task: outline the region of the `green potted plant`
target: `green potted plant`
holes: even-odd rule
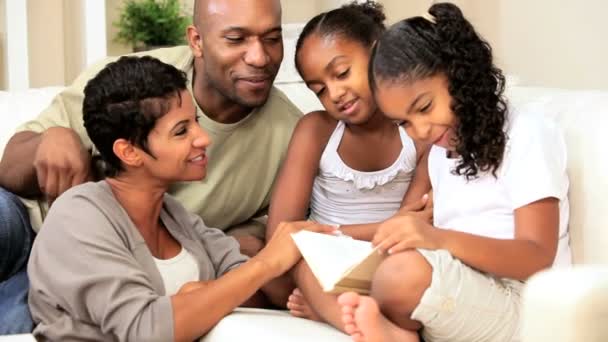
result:
[[[179,0],[125,0],[119,20],[113,24],[119,29],[115,41],[123,43],[133,46],[134,51],[141,51],[148,50],[160,47],[179,45],[185,43],[185,30],[190,21],[190,17],[184,14],[180,4]]]

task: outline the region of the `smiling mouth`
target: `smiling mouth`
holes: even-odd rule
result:
[[[347,102],[340,106],[339,105],[339,110],[342,112],[346,112],[353,107],[358,100],[359,99],[354,99]]]
[[[437,139],[432,142],[433,145],[438,145],[438,143],[442,141],[446,136],[448,133],[450,129],[449,128],[445,130]],[[449,142],[448,143],[449,145]]]
[[[198,156],[189,160],[191,162],[199,162],[205,159],[205,154],[202,154]]]
[[[238,79],[240,80],[253,83],[260,83],[265,82],[270,80],[270,77],[266,75],[262,76],[243,77]]]

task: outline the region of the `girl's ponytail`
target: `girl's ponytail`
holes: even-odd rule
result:
[[[341,9],[345,10],[350,11],[350,10],[358,12],[369,18],[379,27],[385,28],[385,23],[386,18],[382,4],[369,0],[368,0],[364,2],[353,2],[342,6]]]
[[[461,156],[454,172],[469,179],[476,178],[480,171],[496,172],[501,163],[506,142],[504,127],[506,118],[507,106],[503,96],[505,81],[502,71],[493,65],[491,46],[481,38],[456,5],[449,3],[437,3],[429,9],[429,16],[415,17],[398,22],[387,31],[378,42],[373,51],[369,78],[373,91],[383,81],[411,82],[440,74],[446,75],[449,90],[452,100],[451,108],[458,120],[456,152]]]
[[[296,43],[295,62],[296,68],[299,70],[298,54],[305,40],[313,34],[317,34],[321,37],[336,36],[354,41],[370,48],[385,30],[384,22],[386,18],[383,10],[383,6],[378,2],[371,0],[367,0],[362,3],[354,1],[339,8],[319,14],[310,20],[303,29]]]

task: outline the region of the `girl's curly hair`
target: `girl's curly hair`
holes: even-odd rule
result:
[[[477,177],[479,172],[491,171],[494,176],[502,161],[507,137],[504,128],[507,112],[507,105],[504,95],[505,79],[502,71],[493,64],[491,46],[479,36],[471,24],[466,20],[458,7],[449,3],[433,4],[429,11],[433,18],[413,17],[396,23],[379,39],[372,52],[369,80],[373,91],[377,90],[379,82],[411,82],[444,73],[448,81],[448,89],[452,99],[451,108],[458,121],[455,151],[460,155],[460,159],[453,172],[458,175],[463,175],[469,180]]]

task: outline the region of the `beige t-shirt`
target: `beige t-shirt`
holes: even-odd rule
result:
[[[204,180],[177,184],[171,188],[170,193],[180,201],[188,210],[197,214],[203,218],[208,226],[224,229],[247,221],[267,209],[273,184],[281,163],[285,155],[292,132],[301,113],[283,93],[274,87],[267,102],[261,107],[256,109],[240,122],[232,124],[222,124],[214,121],[205,115],[197,104],[197,112],[202,117],[199,121],[203,129],[208,132],[212,140],[212,145],[207,149],[209,160],[207,175]],[[17,131],[27,131],[42,132],[50,127],[59,126],[72,128],[78,134],[86,148],[93,149],[92,143],[86,133],[82,117],[83,90],[88,80],[95,76],[106,64],[118,58],[112,57],[94,65],[80,74],[73,84],[56,96],[49,107],[44,110],[37,118],[20,126]],[[154,50],[137,54],[153,56],[186,72],[189,79],[188,87],[191,92],[193,69],[193,55],[187,46]],[[33,228],[38,231],[47,210],[46,202],[39,200],[23,200],[29,210]]]

